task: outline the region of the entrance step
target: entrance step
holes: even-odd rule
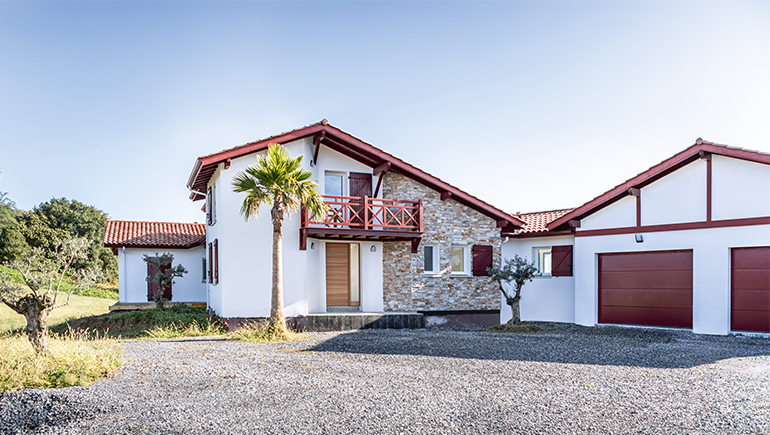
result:
[[[359,306],[327,306],[327,313],[360,313],[361,311]]]
[[[340,331],[364,329],[414,329],[426,327],[423,313],[408,312],[364,313],[326,313],[310,314],[288,319],[297,330],[304,330],[310,332],[319,332]]]

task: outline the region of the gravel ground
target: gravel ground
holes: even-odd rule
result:
[[[585,434],[713,434],[770,433],[770,338],[698,336],[686,331],[633,329],[614,327],[590,328],[560,324],[542,324],[548,331],[536,334],[490,334],[471,329],[373,330],[342,333],[315,333],[306,341],[275,344],[255,344],[212,339],[196,339],[124,342],[126,364],[118,376],[88,386],[53,390],[32,390],[0,394],[0,433],[163,434],[167,433],[320,434],[354,433]]]

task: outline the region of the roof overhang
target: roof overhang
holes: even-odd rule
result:
[[[639,189],[652,183],[669,174],[706,155],[713,154],[740,159],[763,164],[770,164],[770,155],[756,151],[726,146],[698,139],[695,144],[685,150],[658,164],[619,185],[548,224],[548,231],[566,230],[570,220],[579,220],[602,209],[623,198],[633,194]]]
[[[284,144],[307,137],[319,134],[320,143],[338,152],[373,168],[389,163],[390,165],[388,170],[399,173],[443,194],[449,193],[452,199],[496,220],[498,227],[512,226],[519,228],[525,226],[523,221],[455,187],[396,157],[334,126],[324,120],[319,123],[270,137],[254,142],[198,158],[188,179],[187,186],[191,191],[190,199],[194,201],[205,198],[200,193],[205,192],[209,181],[220,163],[267,149],[268,145],[273,143]]]

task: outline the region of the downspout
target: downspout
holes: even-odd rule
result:
[[[203,196],[204,198],[208,195],[205,193],[201,193],[203,192],[196,191],[189,187],[188,186],[188,190],[192,193],[194,193]]]

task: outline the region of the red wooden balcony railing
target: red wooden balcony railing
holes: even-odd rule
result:
[[[411,201],[365,197],[353,197],[324,195],[325,203],[329,206],[329,210],[324,219],[320,220],[310,220],[307,213],[303,208],[302,215],[302,228],[324,227],[333,228],[343,228],[363,230],[374,230],[379,229],[417,232],[422,233],[422,201]]]

